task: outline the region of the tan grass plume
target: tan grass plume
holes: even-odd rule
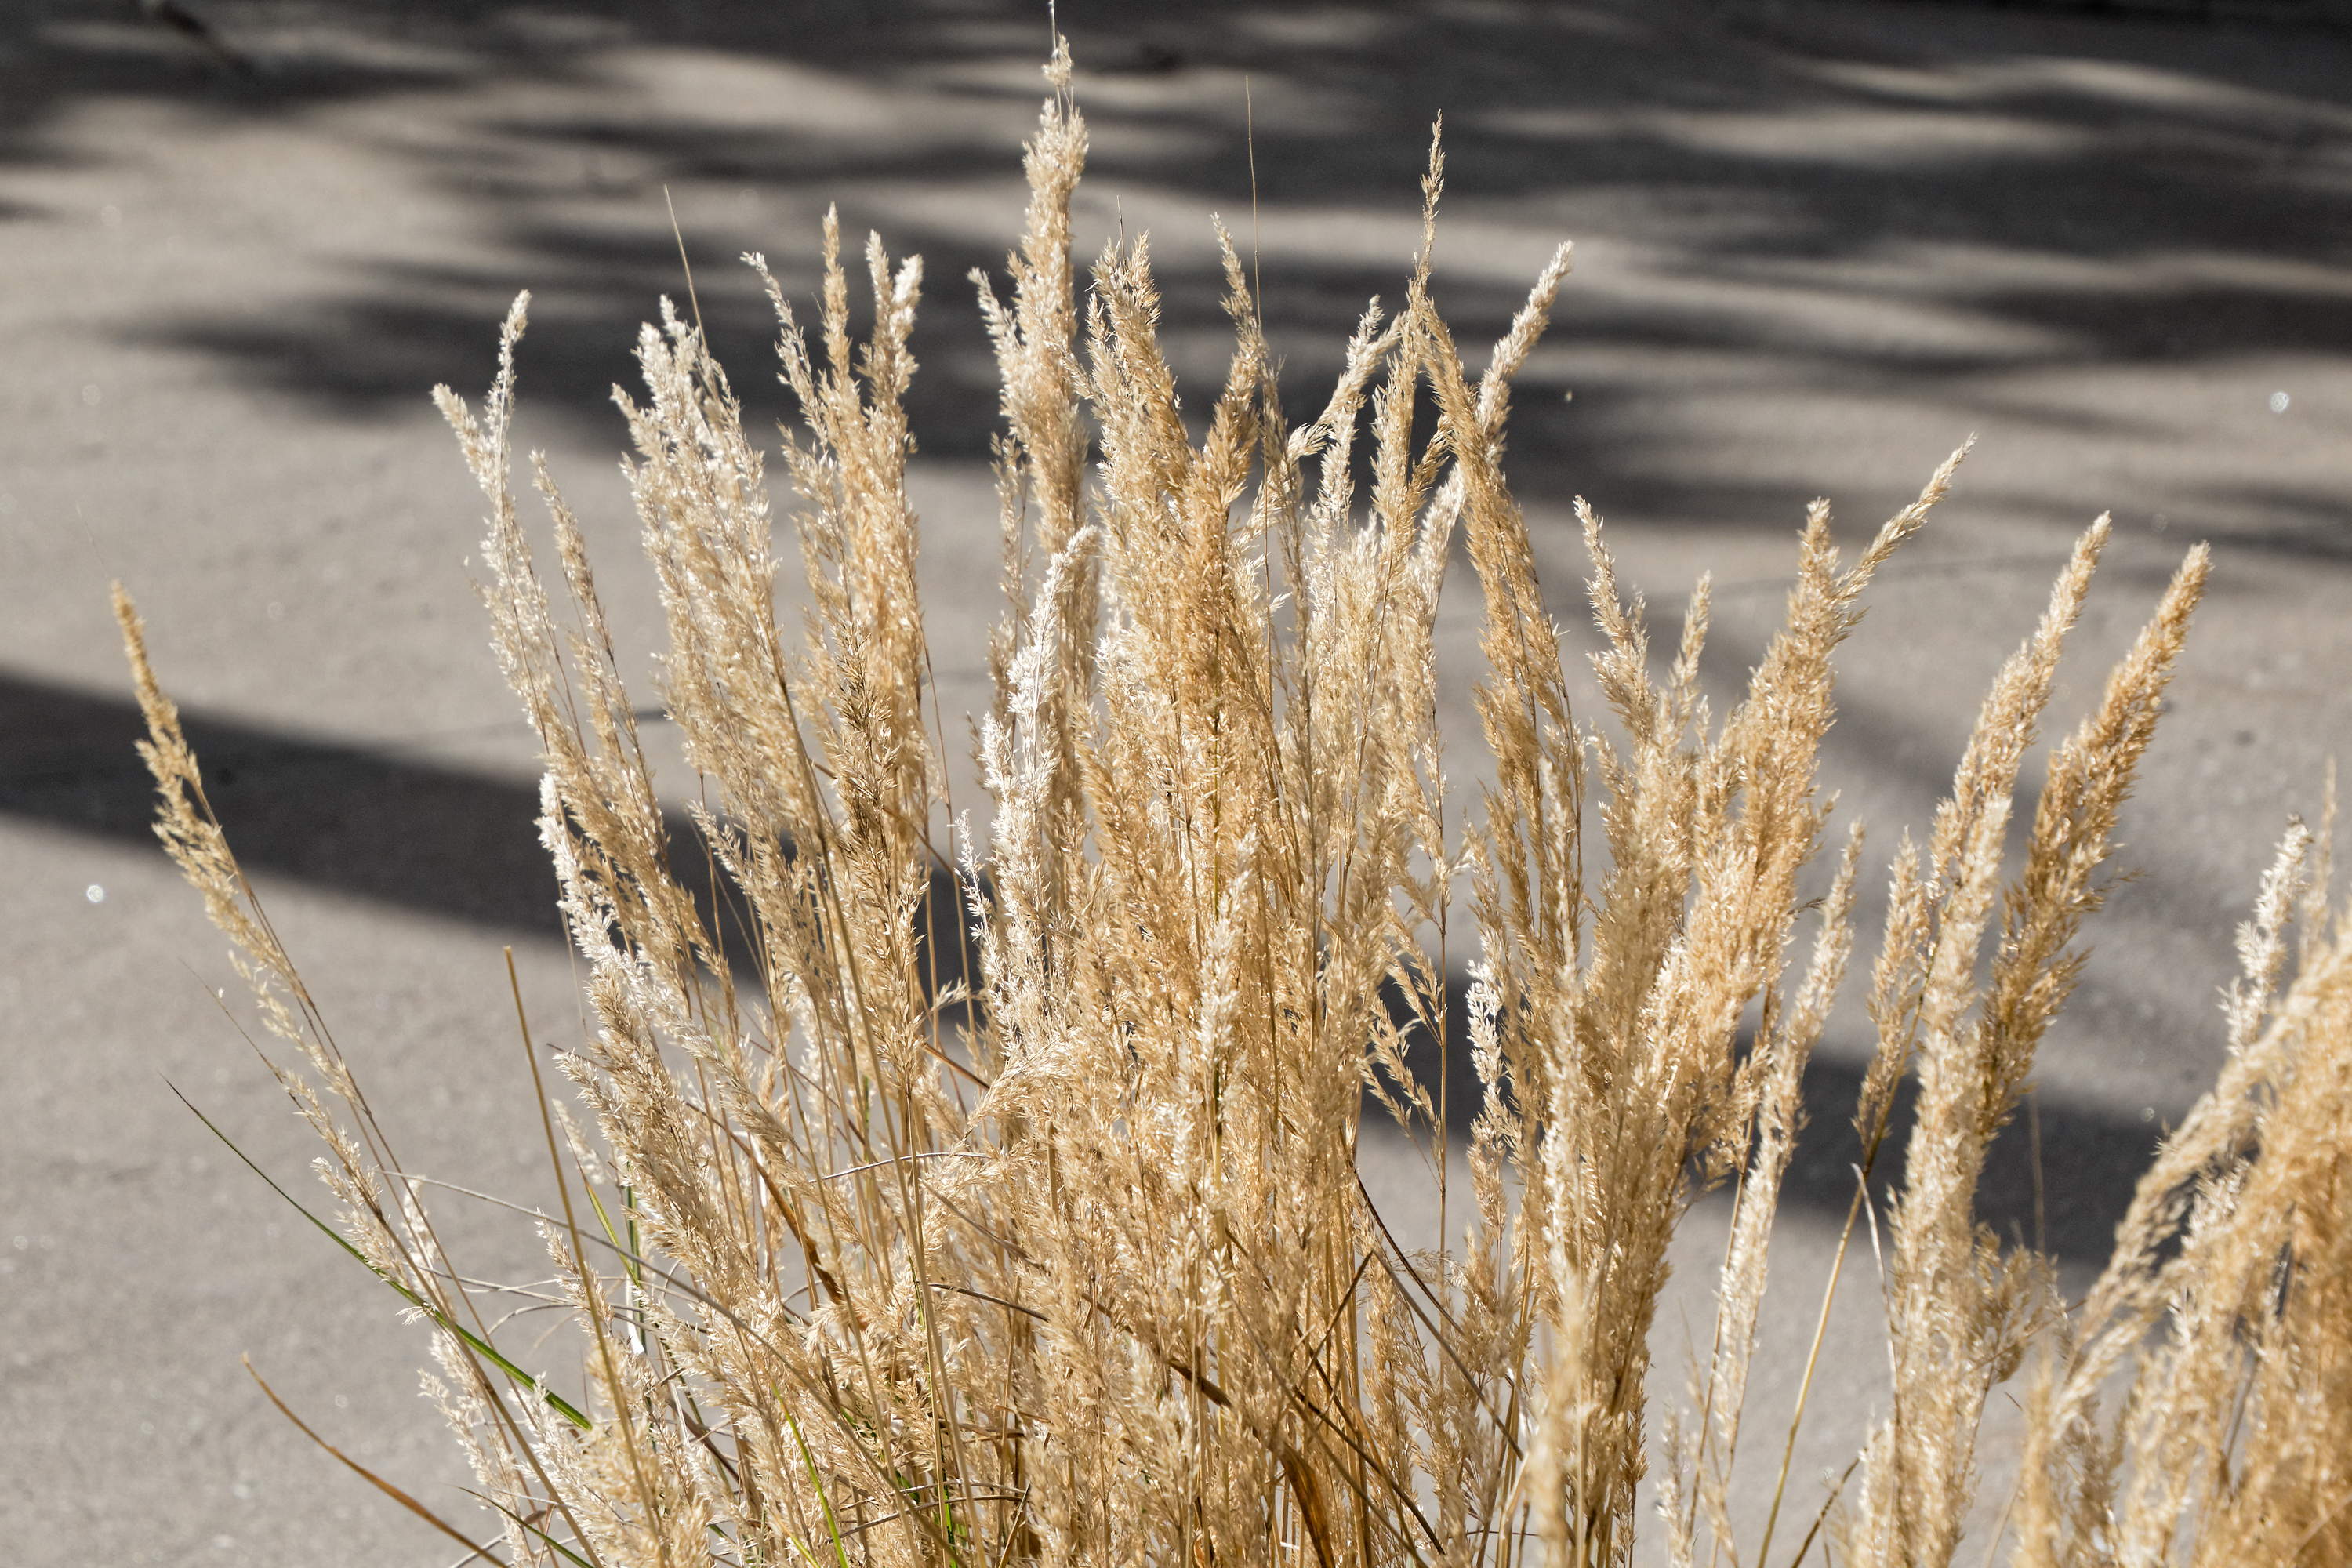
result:
[[[1655,658],[1598,515],[1580,503],[1606,724],[1574,712],[1525,522],[1502,464],[1513,382],[1564,285],[1563,246],[1481,369],[1467,363],[1433,300],[1442,158],[1433,143],[1423,244],[1394,311],[1370,306],[1322,408],[1286,417],[1254,290],[1219,228],[1234,349],[1197,426],[1180,409],[1146,239],[1107,246],[1082,284],[1071,229],[1087,136],[1063,49],[1027,155],[1030,202],[1007,300],[975,275],[1000,373],[1006,609],[971,734],[984,835],[955,811],[957,765],[925,638],[908,492],[910,345],[920,262],[872,239],[869,334],[850,333],[852,271],[829,214],[822,290],[804,328],[758,257],[802,420],[782,452],[787,497],[698,330],[666,305],[637,347],[644,400],[616,393],[634,448],[628,476],[661,595],[660,694],[704,789],[683,832],[656,790],[580,531],[544,464],[530,475],[550,513],[560,592],[539,576],[511,479],[519,299],[479,410],[437,395],[489,506],[483,593],[499,659],[538,736],[562,909],[587,968],[592,1032],[562,1058],[589,1125],[544,1111],[563,1212],[539,1217],[576,1320],[576,1402],[499,1350],[207,805],[176,716],[117,596],[163,801],[158,833],[233,941],[266,1021],[308,1064],[279,1072],[328,1147],[344,1235],[434,1327],[429,1381],[501,1522],[494,1561],[739,1564],[1625,1563],[1653,1461],[1668,1556],[1771,1557],[1794,1431],[1779,1448],[1772,1522],[1743,1553],[1727,1503],[1769,1274],[1771,1228],[1820,1040],[1853,956],[1863,844],[1847,833],[1819,900],[1835,657],[1874,576],[1945,494],[1963,448],[1848,562],[1817,502],[1799,534],[1785,623],[1719,719],[1703,693],[1707,585],[1691,599],[1679,647]],[[2222,1086],[2169,1142],[2126,1224],[2114,1266],[2070,1316],[2043,1259],[1978,1223],[1987,1145],[2029,1085],[2037,1049],[2083,964],[2079,936],[2209,567],[2190,552],[2092,714],[2053,752],[2021,865],[2003,867],[2021,772],[2108,531],[2080,540],[2039,629],[2000,673],[1925,845],[1902,844],[1867,988],[1877,1046],[1854,1125],[1868,1171],[1888,1142],[1896,1085],[1919,1082],[1898,1196],[1886,1223],[1893,1399],[1832,1530],[1844,1562],[1942,1567],[1973,1502],[1987,1397],[2039,1344],[2026,1471],[2013,1510],[2021,1560],[2338,1562],[2352,1544],[2345,1173],[2352,946],[2326,920],[2299,832],[2283,852],[2245,941]],[[1663,1444],[1643,1392],[1670,1242],[1694,1198],[1734,1185],[1719,1319]],[[1470,1200],[1433,1251],[1402,1247],[1356,1173],[1367,1106],[1394,1119],[1446,1169],[1450,1126],[1469,1124]],[[1483,596],[1477,811],[1453,817],[1433,633],[1449,561]],[[788,512],[810,606],[797,626],[777,614],[777,508]],[[2169,1310],[2129,1404],[2102,1426],[2096,1393]],[[1468,1114],[1447,1104],[1442,1062],[1466,1051],[1482,1089]],[[1466,1010],[1450,1003],[1464,931],[1475,927]],[[2306,926],[2294,981],[2278,990],[2290,918]]]

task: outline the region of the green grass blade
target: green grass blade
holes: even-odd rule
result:
[[[797,1423],[787,1412],[783,1417],[795,1440],[812,1484],[812,1488],[824,1514],[838,1563],[840,1568],[850,1568],[840,1529],[814,1463],[813,1455]]]
[[[469,1347],[517,1382],[529,1388],[582,1431],[593,1430],[594,1423],[578,1408],[512,1363],[486,1340],[451,1320],[446,1313],[400,1281],[388,1276],[340,1232],[311,1213],[264,1171],[166,1079],[166,1087],[233,1154],[315,1227],[441,1328],[459,1337]]]
[[[607,1211],[596,1194],[593,1184],[583,1184],[589,1200],[595,1212],[608,1244],[622,1256],[632,1283],[642,1289],[642,1280],[635,1254],[634,1235],[629,1245],[624,1243]]]

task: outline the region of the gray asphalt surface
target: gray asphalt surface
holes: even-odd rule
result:
[[[755,410],[781,416],[763,304],[731,257],[759,247],[805,299],[825,205],[928,262],[917,396],[928,602],[947,708],[982,705],[979,647],[993,614],[992,366],[964,273],[1000,263],[1020,221],[1019,144],[1034,121],[1046,27],[1037,7],[991,4],[246,4],[190,0],[216,49],[125,4],[23,0],[0,20],[0,1558],[14,1564],[445,1563],[455,1552],[312,1447],[246,1379],[242,1352],[327,1438],[436,1504],[462,1510],[463,1465],[414,1387],[425,1343],[382,1290],[234,1163],[165,1088],[175,1083],[273,1173],[299,1178],[311,1149],[211,993],[236,983],[199,908],[155,848],[106,582],[132,589],[236,843],[414,1168],[535,1202],[548,1194],[499,950],[512,943],[533,1017],[559,1037],[577,1009],[536,843],[532,754],[466,586],[480,508],[425,393],[437,380],[478,396],[507,300],[534,289],[522,437],[546,448],[589,525],[625,652],[649,651],[658,626],[614,463],[633,331],[681,280],[663,189],[673,196],[715,342]],[[2326,758],[2351,751],[2352,44],[2341,5],[2070,13],[1880,2],[1110,7],[1065,4],[1095,146],[1079,242],[1150,230],[1180,364],[1204,397],[1223,362],[1211,212],[1254,246],[1294,408],[1325,383],[1365,297],[1402,290],[1430,120],[1445,113],[1450,177],[1437,292],[1465,342],[1495,334],[1558,238],[1580,247],[1555,331],[1523,378],[1510,451],[1558,616],[1583,625],[1572,497],[1593,500],[1668,647],[1692,577],[1716,574],[1715,689],[1728,696],[1771,630],[1806,501],[1826,495],[1859,539],[1972,431],[1980,441],[1951,501],[1878,587],[1850,654],[1826,774],[1885,852],[1927,822],[1993,668],[2031,626],[2074,533],[2105,510],[2119,525],[2053,720],[2071,726],[2189,542],[2214,542],[2215,583],[2124,833],[2123,868],[2082,993],[2046,1049],[2040,1101],[2048,1241],[2076,1279],[2095,1266],[2151,1140],[2211,1079],[2231,937],[2288,812],[2315,810]],[[1849,1016],[1823,1048],[1752,1431],[1784,1410],[1854,1155],[1844,1121],[1865,1042]],[[1799,1481],[1840,1461],[1872,1409],[1881,1333],[1865,1271],[1846,1289]],[[1659,1332],[1662,1395],[1706,1331],[1717,1209],[1701,1207]],[[1429,1225],[1429,1181],[1409,1155],[1374,1138],[1367,1177],[1404,1224]],[[2029,1237],[2036,1223],[2024,1140],[2010,1137],[1988,1182],[1986,1217]],[[468,1267],[533,1270],[508,1220],[455,1213]],[[1475,605],[1464,581],[1448,609],[1446,679],[1465,691]]]

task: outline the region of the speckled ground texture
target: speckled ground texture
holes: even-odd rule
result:
[[[212,994],[235,984],[222,945],[153,844],[106,583],[134,591],[237,844],[413,1168],[533,1203],[550,1195],[499,950],[512,944],[533,1019],[559,1044],[578,1016],[530,822],[535,767],[467,587],[480,509],[425,393],[438,380],[478,396],[508,300],[535,290],[522,417],[586,518],[625,652],[642,673],[658,626],[614,465],[633,330],[680,280],[668,190],[715,342],[761,421],[782,415],[763,305],[733,256],[756,247],[807,297],[824,205],[928,262],[916,420],[929,609],[947,709],[977,709],[993,595],[992,367],[965,272],[1000,264],[1020,217],[1019,148],[1041,98],[1044,7],[984,4],[186,4],[241,69],[130,5],[23,0],[0,17],[0,1558],[13,1563],[439,1563],[456,1552],[313,1448],[247,1380],[243,1352],[328,1439],[463,1519],[462,1464],[415,1389],[425,1342],[384,1292],[225,1155],[166,1080],[299,1189],[307,1138]],[[2352,43],[2341,5],[2071,12],[1855,1],[1145,6],[1064,4],[1094,140],[1079,242],[1150,232],[1177,358],[1201,402],[1222,366],[1212,212],[1254,252],[1292,405],[1306,407],[1368,296],[1402,291],[1431,118],[1444,113],[1451,176],[1435,289],[1466,341],[1496,332],[1557,239],[1579,246],[1554,331],[1524,376],[1509,454],[1558,617],[1583,627],[1572,498],[1598,506],[1666,647],[1696,574],[1714,572],[1713,690],[1732,693],[1774,622],[1805,503],[1824,495],[1857,540],[1972,431],[1979,444],[1947,508],[1877,585],[1849,655],[1825,773],[1883,855],[1928,818],[1990,673],[2031,626],[2073,534],[2106,510],[2116,530],[2053,720],[2071,725],[2190,542],[2213,542],[2215,582],[2124,830],[2117,884],[2080,995],[2047,1047],[2039,1094],[2048,1241],[2075,1279],[2095,1267],[2140,1162],[2218,1065],[2217,992],[2269,846],[2352,739]],[[1782,1420],[1853,1159],[1845,1110],[1865,1041],[1850,1016],[1825,1045],[1781,1248],[1754,1431]],[[1882,1331],[1865,1265],[1844,1291],[1795,1486],[1807,1512],[1874,1406]],[[1700,1205],[1657,1334],[1662,1396],[1706,1329],[1720,1209]],[[1428,1230],[1431,1181],[1411,1152],[1372,1135],[1366,1176],[1402,1226]],[[508,1215],[454,1212],[468,1269],[531,1273],[532,1247]],[[2015,1136],[1996,1157],[1986,1216],[2032,1235],[2031,1160]],[[1467,690],[1475,598],[1457,578],[1443,626],[1447,691]],[[1769,1457],[1759,1442],[1742,1469],[1748,1531]],[[2003,1463],[1994,1434],[1979,1533],[1998,1520]]]

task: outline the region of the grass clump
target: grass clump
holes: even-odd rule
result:
[[[1513,381],[1569,271],[1564,247],[1475,373],[1430,300],[1427,239],[1401,306],[1367,310],[1327,405],[1302,425],[1286,417],[1255,302],[1223,245],[1237,347],[1197,440],[1180,415],[1145,242],[1071,269],[1069,205],[1087,148],[1064,54],[1030,149],[1031,203],[1008,300],[980,283],[1001,370],[1007,608],[973,749],[992,815],[983,835],[954,812],[908,500],[909,350],[920,265],[868,244],[874,329],[852,341],[849,280],[829,218],[813,332],[769,283],[805,430],[783,450],[810,595],[805,627],[779,617],[766,461],[698,332],[667,307],[641,338],[630,475],[667,620],[660,692],[706,791],[678,843],[656,795],[578,526],[534,459],[570,615],[559,616],[510,486],[516,305],[479,412],[439,395],[488,502],[493,647],[541,739],[541,828],[588,967],[594,1027],[562,1058],[590,1129],[541,1096],[561,1212],[539,1219],[576,1319],[583,1394],[563,1399],[496,1349],[405,1173],[215,823],[135,619],[120,605],[163,794],[160,833],[236,944],[267,1025],[303,1053],[280,1079],[328,1145],[323,1172],[350,1245],[432,1325],[445,1412],[520,1564],[1619,1563],[1654,1468],[1657,1531],[1673,1561],[1950,1562],[1976,1489],[1975,1434],[1993,1386],[2035,1356],[2015,1558],[2029,1563],[2340,1562],[2352,1551],[2341,1131],[2352,1095],[2352,951],[2323,895],[2325,839],[2298,828],[2244,938],[2223,1082],[2166,1146],[2086,1302],[2056,1300],[2045,1259],[2002,1247],[1973,1209],[1987,1152],[2083,962],[2076,939],[2209,568],[2190,551],[2091,716],[2060,742],[2022,861],[2004,868],[2021,764],[2107,536],[2104,520],[2079,541],[2037,632],[2002,668],[1923,845],[1905,839],[1868,982],[1877,1046],[1853,1123],[1874,1164],[1898,1085],[1917,1079],[1917,1114],[1885,1222],[1893,1389],[1825,1540],[1776,1503],[1763,1540],[1731,1539],[1729,1485],[1800,1088],[1853,953],[1858,832],[1810,922],[1799,886],[1829,836],[1832,659],[1881,564],[1922,526],[1960,453],[1850,563],[1807,516],[1785,624],[1719,721],[1697,674],[1707,623],[1704,582],[1662,677],[1601,525],[1582,509],[1613,731],[1570,714],[1560,634],[1500,464]],[[1653,1319],[1676,1223],[1703,1187],[1737,1181],[1719,1317],[1691,1407],[1660,1424],[1643,1408]],[[1441,1182],[1454,1110],[1428,1063],[1467,1053],[1481,1089],[1466,1151],[1471,1190],[1434,1251],[1402,1247],[1359,1182],[1367,1096],[1432,1150]],[[1432,626],[1456,550],[1476,568],[1486,672],[1475,691],[1490,781],[1475,822],[1449,824]],[[1460,888],[1477,937],[1465,1035],[1448,1005]],[[2137,1384],[2118,1417],[2095,1394],[2137,1353]],[[2302,963],[2282,996],[2285,927],[2299,919]]]

